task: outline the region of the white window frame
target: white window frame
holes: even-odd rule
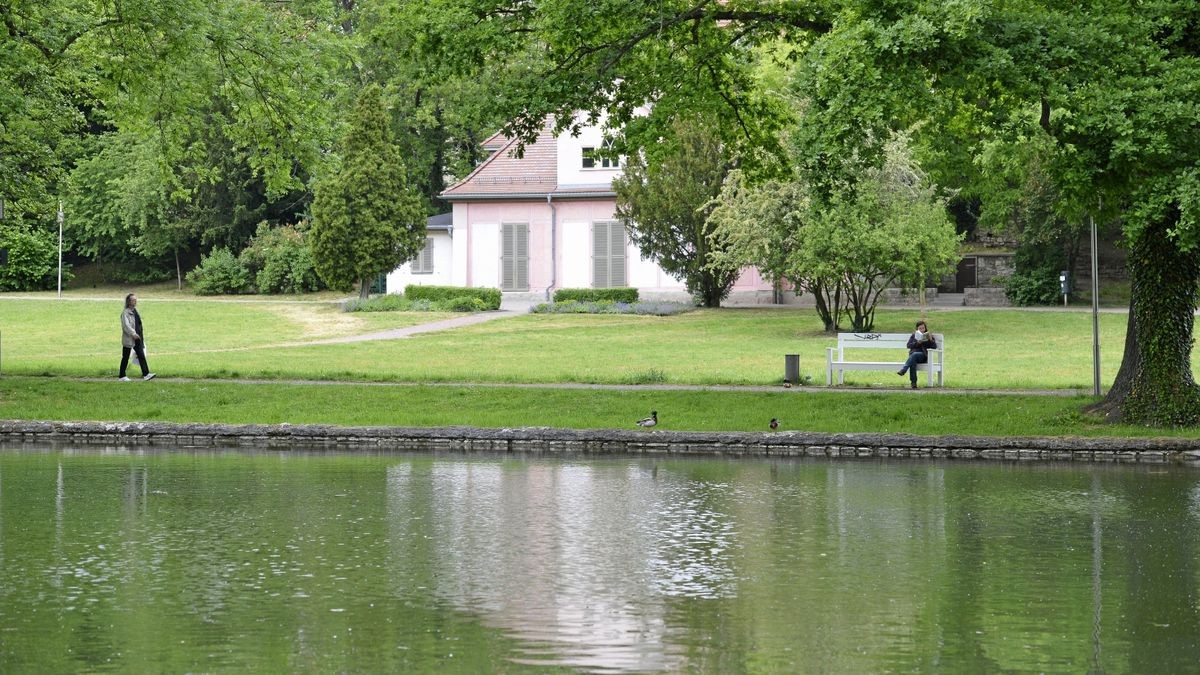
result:
[[[582,148],[582,161],[581,165],[583,169],[597,169],[608,170],[620,168],[620,158],[606,154],[602,155],[597,155],[597,148],[594,146],[586,146]],[[610,152],[614,144],[611,138],[607,138],[602,142],[601,151],[606,153]]]

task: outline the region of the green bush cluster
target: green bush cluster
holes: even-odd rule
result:
[[[202,258],[200,265],[187,274],[187,279],[196,293],[202,295],[254,293],[268,294],[285,293],[301,293],[322,290],[325,286],[317,275],[312,254],[304,239],[303,232],[293,226],[273,227],[264,222],[260,224],[256,234],[238,257],[226,248],[218,248]]]
[[[248,272],[228,248],[220,247],[203,256],[199,265],[187,274],[186,279],[196,294],[203,295],[234,294],[247,293],[250,289],[250,277]]]
[[[0,291],[19,291],[42,290],[53,288],[57,282],[57,246],[55,236],[49,233],[22,230],[14,227],[0,228],[0,248],[8,248],[8,260],[6,265],[0,267]],[[69,270],[64,267],[63,276],[64,283],[71,278]]]
[[[563,288],[555,290],[553,298],[554,303],[571,302],[604,302],[602,301],[632,303],[639,301],[639,294],[637,288],[625,287],[615,287],[613,288]]]
[[[694,304],[673,302],[636,302],[632,303],[607,301],[589,302],[579,302],[570,301],[566,302],[543,303],[535,306],[530,310],[534,313],[555,314],[629,314],[663,316],[671,316],[691,311],[697,308]]]
[[[1046,269],[1023,273],[1016,273],[1003,280],[1006,296],[1015,306],[1053,305],[1061,302],[1062,298],[1058,276],[1058,271]]]
[[[369,312],[400,311],[419,312],[423,311],[466,312],[484,311],[488,308],[482,299],[474,297],[462,296],[454,297],[436,302],[425,299],[414,299],[399,295],[391,294],[384,294],[371,297],[367,299],[352,299],[343,304],[343,309],[347,312]]]
[[[453,300],[458,298],[479,299],[480,305],[470,304],[477,309],[457,309],[452,311],[472,311],[495,310],[500,308],[501,300],[501,290],[493,288],[475,288],[444,286],[424,286],[411,284],[405,287],[404,296],[411,300],[427,300],[435,303]],[[465,307],[464,303],[458,304]]]
[[[1006,295],[1013,304],[1018,306],[1049,305],[1060,303],[1062,298],[1059,280],[1060,271],[1066,268],[1067,260],[1060,247],[1055,243],[1036,242],[1024,243],[1017,250],[1014,256],[1015,273],[1003,281]]]
[[[271,228],[267,223],[262,223],[247,248],[242,251],[238,259],[253,278],[258,292],[263,294],[282,293],[301,293],[322,290],[324,285],[316,273],[314,259],[301,231],[291,226]]]

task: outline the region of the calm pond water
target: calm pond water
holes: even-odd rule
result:
[[[0,449],[0,672],[359,671],[690,671],[723,672],[1036,671],[1174,673],[1200,670],[1200,472],[1190,469],[952,463],[470,457],[462,455],[47,451]]]

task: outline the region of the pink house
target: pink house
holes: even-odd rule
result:
[[[615,216],[615,197],[611,181],[621,173],[620,162],[595,156],[595,150],[602,147],[604,136],[601,127],[585,127],[578,136],[555,137],[547,126],[519,159],[513,154],[516,142],[497,133],[482,144],[492,154],[468,176],[441,193],[452,205],[452,213],[431,218],[426,248],[418,258],[387,275],[387,289],[398,294],[408,284],[499,288],[507,295],[541,302],[551,297],[555,289],[630,286],[638,288],[643,299],[689,299],[682,282],[663,271],[655,262],[644,259]],[[734,288],[729,301],[744,303],[771,303],[774,297],[772,286],[753,269],[746,269]]]

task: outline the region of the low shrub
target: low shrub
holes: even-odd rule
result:
[[[0,268],[0,291],[28,291],[54,288],[57,283],[57,244],[54,235],[47,232],[28,231],[12,227],[0,228],[0,248],[8,249],[8,263]],[[71,278],[69,268],[64,267],[64,283]]]
[[[476,297],[458,296],[435,304],[446,311],[463,312],[471,312],[484,311],[488,308],[483,299]]]
[[[186,275],[186,279],[196,294],[201,295],[234,294],[244,293],[250,289],[249,274],[235,256],[226,248],[216,248],[208,255],[203,257],[200,264]]]
[[[487,309],[484,301],[478,298],[461,296],[437,302],[421,299],[414,300],[400,295],[390,294],[373,296],[365,300],[356,298],[346,301],[343,305],[343,310],[347,312],[376,312],[391,311],[424,312],[436,311],[443,312],[470,312],[483,311]]]
[[[1057,272],[1049,269],[1035,270],[1031,273],[1016,273],[1003,280],[1006,296],[1015,306],[1053,305],[1061,302],[1062,295]]]
[[[400,295],[385,294],[368,297],[367,299],[353,298],[344,302],[342,307],[344,312],[373,312],[396,311],[414,311],[410,300]]]
[[[301,293],[322,290],[325,286],[316,274],[312,254],[306,242],[302,231],[292,226],[273,227],[264,222],[258,226],[255,236],[239,256],[239,260],[254,279],[258,292],[263,294],[282,293]]]
[[[557,314],[628,314],[662,316],[670,316],[688,312],[697,308],[692,303],[664,302],[636,302],[632,303],[605,301],[598,302],[566,302],[544,303],[535,306],[530,310],[534,313]]]
[[[567,288],[557,289],[554,293],[553,299],[554,303],[573,302],[597,302],[604,301],[634,303],[639,300],[639,294],[637,288],[625,287],[617,287],[613,288]]]
[[[476,298],[482,301],[483,305],[482,310],[495,310],[500,308],[502,294],[499,289],[491,288],[477,288],[442,286],[410,285],[406,286],[404,296],[412,300],[427,300],[434,303],[442,302],[461,297]]]

